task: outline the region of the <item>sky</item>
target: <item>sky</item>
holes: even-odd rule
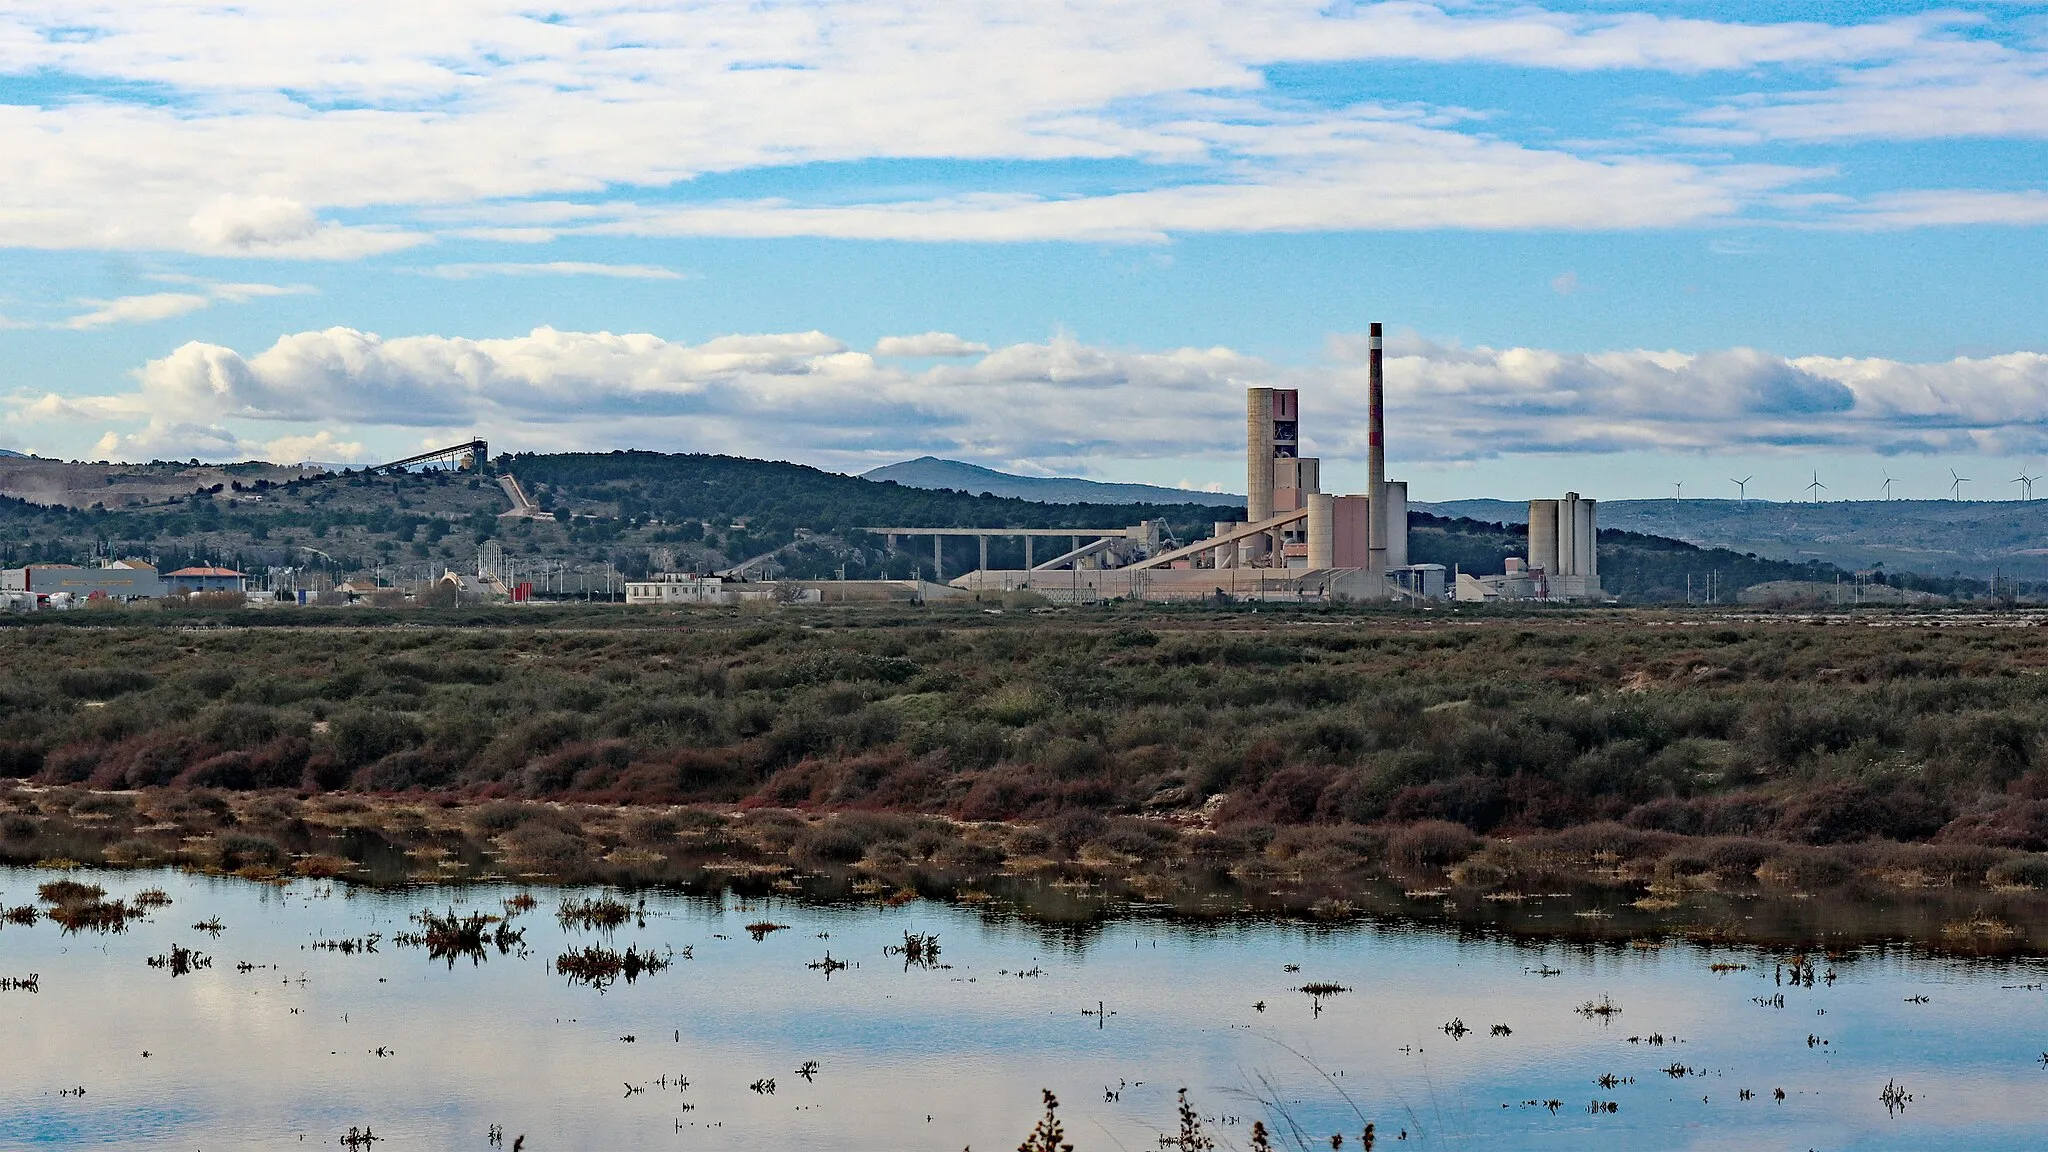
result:
[[[0,2],[0,448],[70,458],[374,462],[480,435],[502,451],[647,449],[728,452],[855,471],[930,453],[1012,471],[1241,491],[1243,388],[1301,388],[1304,436],[1334,489],[1364,485],[1363,331],[1387,324],[1390,470],[1418,499],[1707,496],[1794,499],[2021,495],[2048,453],[2048,2],[1870,3],[1387,2],[827,3],[211,0]]]

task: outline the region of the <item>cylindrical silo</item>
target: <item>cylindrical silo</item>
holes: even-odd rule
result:
[[[1573,526],[1571,530],[1571,575],[1576,576],[1591,576],[1593,572],[1593,502],[1589,500],[1573,500],[1571,508],[1573,515]]]
[[[1235,567],[1235,557],[1240,544],[1233,542],[1214,548],[1214,567],[1219,569]],[[1214,533],[1212,538],[1219,538],[1238,527],[1237,522],[1214,522]]]
[[[1331,494],[1314,493],[1307,495],[1306,520],[1307,567],[1312,570],[1331,568],[1335,566],[1335,496]]]
[[[1273,390],[1269,388],[1252,388],[1247,390],[1247,521],[1255,524],[1273,516],[1274,467],[1274,449]],[[1266,554],[1266,537],[1258,536],[1246,540],[1246,554],[1254,559]]]
[[[1387,527],[1386,562],[1389,569],[1406,567],[1408,563],[1408,491],[1406,482],[1388,481],[1385,486],[1387,501],[1385,523]]]
[[[1582,499],[1576,502],[1577,525],[1575,529],[1575,543],[1578,550],[1575,565],[1575,573],[1591,581],[1597,578],[1597,549],[1596,500]]]
[[[1529,501],[1528,528],[1528,550],[1527,561],[1530,566],[1540,568],[1550,575],[1558,575],[1558,500],[1538,499]]]
[[[1575,576],[1578,553],[1576,539],[1578,525],[1576,507],[1578,500],[1577,494],[1568,492],[1556,504],[1558,576]]]

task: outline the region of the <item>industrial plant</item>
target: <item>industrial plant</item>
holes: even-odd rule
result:
[[[1166,538],[1163,522],[1089,531],[891,526],[868,529],[885,537],[892,551],[903,537],[932,536],[934,579],[943,579],[941,545],[947,536],[975,536],[980,543],[978,568],[947,581],[949,587],[978,593],[1028,591],[1062,603],[1121,598],[1162,601],[1239,600],[1294,602],[1417,600],[1604,600],[1598,580],[1596,502],[1569,492],[1562,500],[1532,500],[1527,557],[1513,560],[1501,576],[1448,573],[1443,565],[1408,562],[1408,484],[1386,478],[1383,327],[1375,322],[1370,329],[1368,372],[1368,485],[1364,494],[1331,494],[1321,490],[1321,459],[1302,455],[1304,412],[1299,390],[1256,387],[1246,393],[1247,516],[1243,522],[1216,522],[1209,538],[1182,544]],[[1026,560],[1022,569],[993,569],[988,564],[988,540],[998,537],[1023,537]],[[1034,544],[1039,537],[1066,538],[1068,549],[1034,564]]]
[[[1409,487],[1387,477],[1382,326],[1372,324],[1368,348],[1367,484],[1364,493],[1325,492],[1323,459],[1303,454],[1314,412],[1298,389],[1254,387],[1245,390],[1246,511],[1244,520],[1211,521],[1203,535],[1194,516],[1101,527],[905,523],[836,527],[841,558],[865,568],[879,550],[883,579],[830,580],[761,579],[792,544],[780,539],[730,567],[681,571],[669,549],[629,577],[605,557],[602,598],[639,606],[732,606],[756,600],[785,604],[992,599],[1022,594],[1059,604],[1118,600],[1306,603],[1463,601],[1591,601],[1607,599],[1597,572],[1597,502],[1574,494],[1530,501],[1525,555],[1508,558],[1501,574],[1450,571],[1441,563],[1411,563]],[[486,442],[474,439],[356,472],[292,475],[281,489],[266,477],[220,483],[161,499],[166,508],[189,501],[195,523],[226,505],[271,507],[280,492],[325,490],[303,500],[307,508],[345,486],[430,469],[431,488],[454,490],[449,477],[468,472],[466,490],[475,492],[495,481],[510,509],[411,514],[397,540],[422,558],[460,522],[479,542],[474,572],[457,569],[438,556],[422,577],[401,588],[386,578],[386,565],[363,566],[348,580],[300,581],[297,552],[332,562],[328,553],[283,535],[287,567],[271,566],[257,579],[210,561],[161,575],[148,561],[115,559],[111,547],[95,546],[94,567],[34,561],[0,575],[0,608],[26,610],[222,594],[255,608],[274,604],[527,603],[595,593],[587,574],[571,589],[557,560],[515,559],[491,537],[502,531],[524,539],[542,521],[568,536],[598,533],[571,505],[557,521],[560,480],[530,491],[503,463],[491,467]],[[644,508],[630,516],[622,504],[618,517],[662,540],[703,540],[717,527],[731,541],[745,538],[746,521],[658,521]],[[978,542],[972,570],[947,572],[947,543],[966,536]],[[927,536],[932,540],[931,567],[906,572],[904,544]],[[992,540],[1016,541],[999,550],[1011,568],[991,565]],[[796,527],[794,542],[818,539],[808,528]],[[318,516],[299,513],[317,538]]]

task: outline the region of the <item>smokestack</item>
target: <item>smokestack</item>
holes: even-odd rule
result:
[[[1384,447],[1384,403],[1382,351],[1382,323],[1374,322],[1370,324],[1369,345],[1369,533],[1368,574],[1384,578],[1388,568],[1387,553],[1389,534]]]

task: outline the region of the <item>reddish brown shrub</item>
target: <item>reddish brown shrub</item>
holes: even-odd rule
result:
[[[1479,850],[1481,841],[1471,830],[1462,825],[1433,819],[1394,829],[1387,838],[1387,853],[1390,858],[1407,864],[1453,864]]]

